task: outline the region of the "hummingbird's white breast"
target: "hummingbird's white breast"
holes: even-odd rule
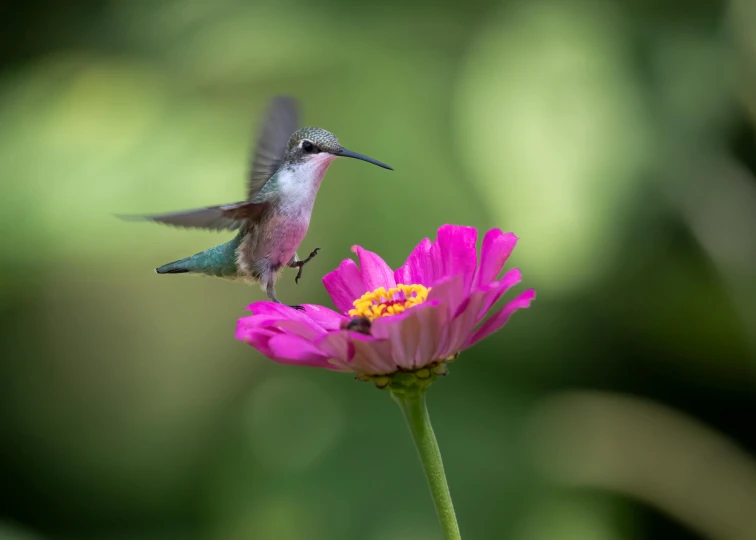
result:
[[[271,242],[269,258],[283,265],[287,264],[293,256],[307,232],[317,193],[329,164],[336,156],[326,153],[322,153],[310,157],[305,161],[286,168],[280,172],[278,180],[280,192],[280,197],[271,223],[273,234],[276,238]]]
[[[337,156],[323,152],[308,157],[304,161],[284,167],[279,174],[278,182],[281,195],[281,206],[287,210],[298,214],[307,206],[311,212],[316,195],[327,169],[331,162]]]
[[[309,156],[305,161],[290,165],[286,165],[279,172],[276,179],[278,195],[273,210],[265,220],[247,234],[238,253],[237,264],[243,273],[258,278],[263,286],[276,274],[291,261],[307,232],[316,196],[324,175],[330,163],[336,156],[326,153]]]

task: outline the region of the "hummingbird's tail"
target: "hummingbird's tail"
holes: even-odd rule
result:
[[[229,242],[219,245],[185,258],[166,264],[155,269],[156,274],[195,273],[218,277],[232,277],[237,275],[236,252],[243,236],[239,234]]]

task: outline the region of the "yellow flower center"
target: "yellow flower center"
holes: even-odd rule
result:
[[[381,287],[365,294],[354,302],[355,307],[347,313],[353,317],[364,317],[373,320],[380,317],[398,314],[413,306],[420,304],[426,300],[430,289],[418,284],[406,285],[402,284],[388,289]]]

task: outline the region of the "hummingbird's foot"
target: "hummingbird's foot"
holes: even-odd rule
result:
[[[295,278],[295,282],[297,285],[302,275],[303,270],[303,266],[315,257],[322,248],[317,248],[312,251],[306,259],[294,262],[289,265],[293,268],[296,267],[299,269]]]
[[[303,311],[305,311],[305,307],[300,305],[290,305],[287,307],[290,307],[296,310]]]

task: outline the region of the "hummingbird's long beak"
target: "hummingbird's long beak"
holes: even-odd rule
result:
[[[342,148],[334,154],[341,157],[348,157],[357,159],[365,161],[389,170],[393,170],[393,168],[383,163],[364,155]]]

